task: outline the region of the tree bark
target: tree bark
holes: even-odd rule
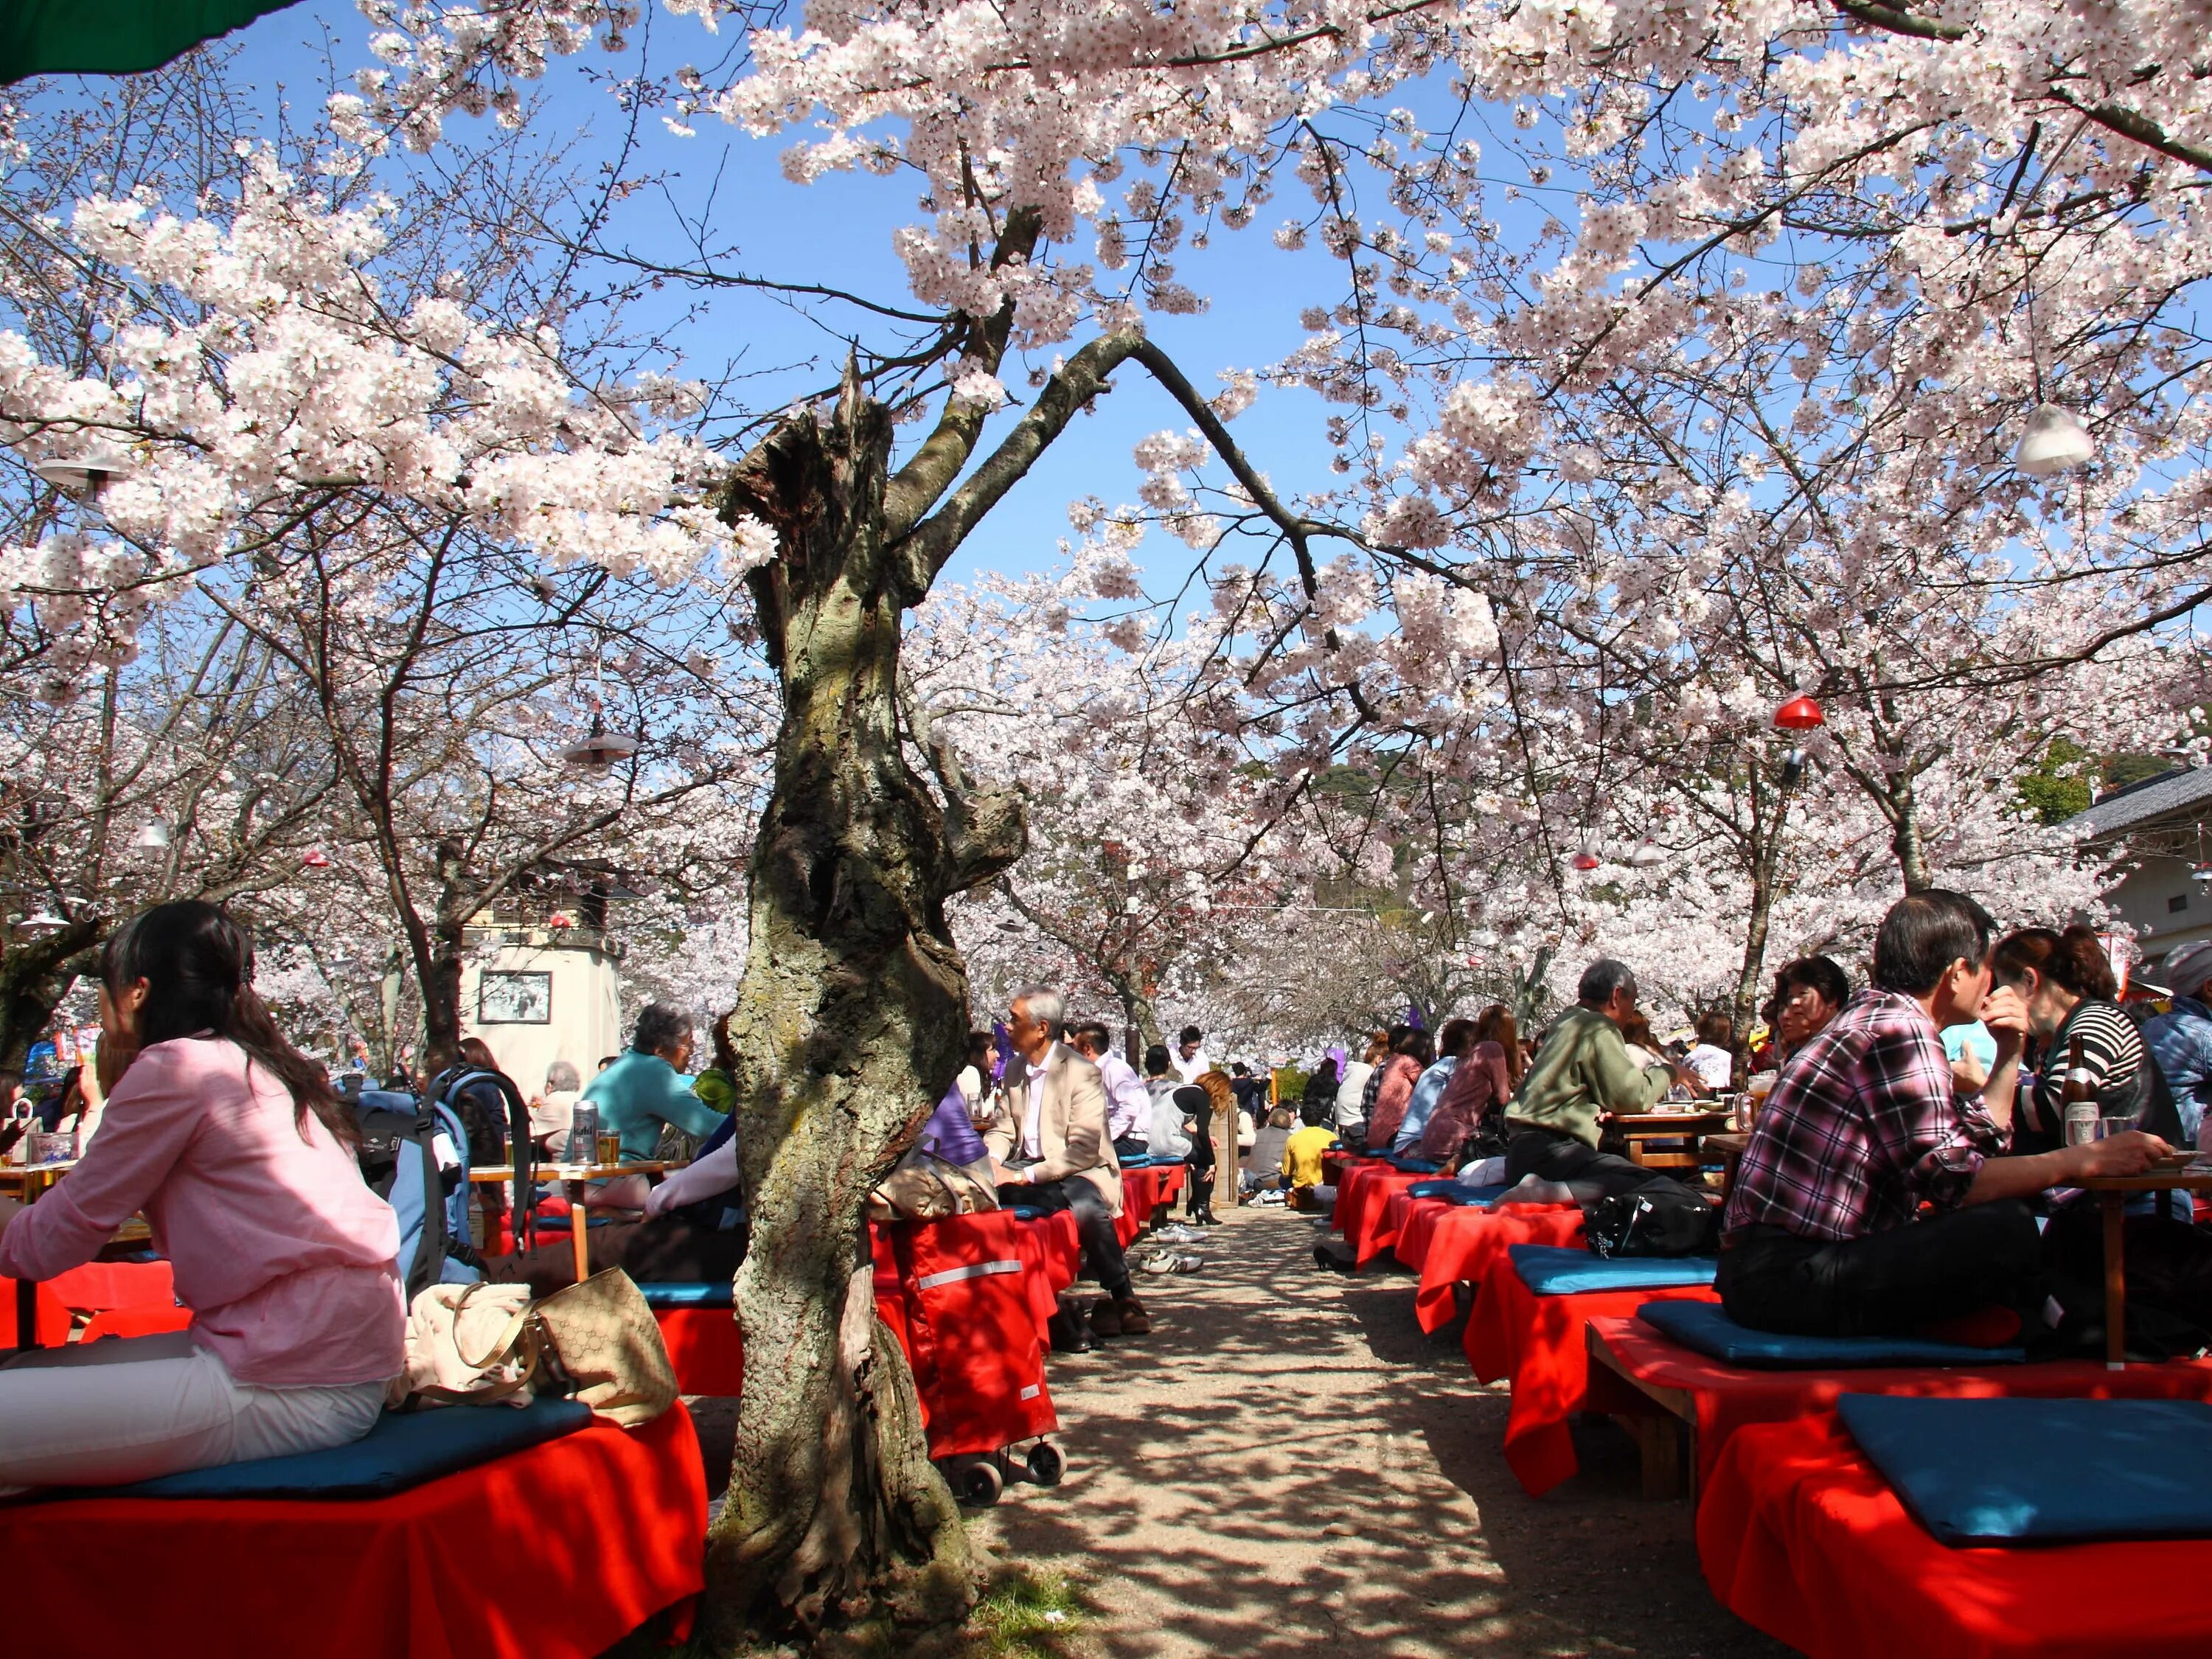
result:
[[[95,949],[106,934],[107,922],[103,916],[82,916],[47,938],[17,942],[0,959],[0,1067],[22,1073],[29,1049],[51,1022],[52,1015],[79,975],[96,964]]]
[[[974,1599],[972,1559],[955,1501],[927,1456],[911,1380],[897,1344],[876,1320],[863,1220],[867,1194],[901,1154],[963,1060],[968,1014],[964,965],[945,919],[945,898],[993,878],[1018,857],[1024,838],[1018,801],[999,792],[969,795],[941,763],[942,805],[906,762],[896,690],[902,615],[927,584],[888,534],[885,501],[891,420],[850,374],[834,414],[793,416],[738,465],[724,509],[758,516],[778,532],[780,556],[750,577],[767,653],[785,696],[772,789],[751,856],[749,960],[730,1028],[740,1115],[738,1140],[751,1213],[751,1247],[734,1288],[748,1361],[727,1504],[708,1540],[708,1633],[808,1638],[843,1626],[902,1649],[917,1632],[963,1620]]]

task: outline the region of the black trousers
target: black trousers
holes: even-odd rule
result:
[[[671,1283],[728,1282],[744,1257],[749,1233],[743,1228],[726,1231],[702,1227],[682,1217],[671,1215],[635,1223],[622,1223],[589,1230],[586,1238],[593,1271],[620,1266],[636,1281]],[[573,1245],[565,1231],[528,1251],[485,1258],[485,1277],[489,1282],[527,1283],[539,1297],[574,1282]]]
[[[1146,1157],[1149,1155],[1149,1141],[1146,1136],[1132,1133],[1116,1139],[1113,1143],[1117,1158],[1124,1158]]]
[[[2014,1200],[1972,1206],[1845,1242],[1805,1239],[1771,1226],[1756,1226],[1721,1254],[1716,1284],[1729,1316],[1751,1328],[1800,1334],[1856,1335],[1910,1334],[1930,1322],[1999,1304],[2017,1310],[2029,1333],[2042,1329],[2042,1307],[2048,1292],[2042,1240],[2027,1203]]]
[[[1586,1203],[1659,1183],[1681,1186],[1661,1171],[1645,1168],[1616,1154],[1598,1152],[1560,1131],[1522,1125],[1514,1128],[1505,1152],[1507,1183],[1515,1184],[1531,1176],[1566,1185],[1578,1202]]]
[[[1048,1212],[1068,1209],[1075,1217],[1082,1253],[1107,1296],[1120,1300],[1130,1296],[1131,1278],[1106,1200],[1091,1182],[1078,1176],[1060,1181],[1002,1185],[998,1188],[1000,1203],[1006,1206],[1021,1206]]]
[[[1186,1158],[1188,1172],[1186,1182],[1186,1216],[1194,1218],[1211,1213],[1211,1199],[1214,1189],[1216,1161],[1209,1146],[1201,1158],[1196,1152]]]

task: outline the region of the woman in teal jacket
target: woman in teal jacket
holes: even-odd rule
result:
[[[601,1133],[619,1133],[623,1160],[651,1159],[657,1150],[663,1124],[701,1139],[721,1124],[724,1117],[692,1092],[693,1079],[685,1073],[694,1050],[693,1028],[689,1014],[655,1002],[640,1013],[631,1048],[600,1073],[583,1091],[580,1102],[597,1105]]]

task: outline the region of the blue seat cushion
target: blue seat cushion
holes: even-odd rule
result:
[[[2179,1401],[2000,1398],[1963,1399],[1844,1395],[1836,1404],[1845,1426],[1911,1513],[1939,1541],[1956,1547],[2212,1537],[2212,1405]]]
[[[733,1308],[733,1283],[726,1279],[716,1282],[637,1282],[647,1306],[657,1309],[696,1308]]]
[[[1150,1154],[1119,1158],[1117,1161],[1120,1168],[1124,1170],[1151,1167],[1158,1164],[1174,1161],[1156,1158]]]
[[[386,1411],[364,1438],[348,1445],[314,1452],[270,1457],[174,1474],[100,1492],[102,1496],[172,1498],[242,1498],[324,1500],[384,1498],[578,1431],[592,1422],[591,1408],[574,1400],[541,1398],[520,1409],[507,1406],[456,1406],[407,1413]]]
[[[1407,1189],[1413,1198],[1436,1198],[1462,1206],[1492,1203],[1509,1189],[1502,1186],[1474,1186],[1447,1180],[1418,1182]]]
[[[1409,1157],[1392,1156],[1386,1160],[1396,1170],[1403,1173],[1432,1174],[1442,1167],[1438,1163]]]
[[[1828,1370],[1884,1366],[1948,1366],[2017,1364],[2026,1360],[2025,1350],[2016,1347],[1982,1347],[1902,1336],[1835,1337],[1786,1334],[1753,1329],[1736,1324],[1718,1304],[1664,1301],[1640,1308],[1638,1317],[1680,1345],[1723,1362],[1748,1368],[1784,1370]]]
[[[572,1230],[570,1214],[541,1216],[534,1218],[534,1226],[538,1231],[568,1231]],[[601,1215],[593,1215],[587,1218],[586,1229],[604,1227],[614,1224],[618,1218]]]
[[[1035,1221],[1044,1216],[1048,1212],[1035,1207],[1018,1205],[1012,1207],[1012,1212],[1017,1219],[1025,1222]]]
[[[1508,1246],[1509,1255],[1523,1282],[1537,1295],[1559,1295],[1595,1291],[1665,1288],[1711,1284],[1718,1264],[1716,1257],[1650,1257],[1605,1258],[1582,1249],[1515,1244]]]

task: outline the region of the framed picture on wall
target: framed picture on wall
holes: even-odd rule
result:
[[[485,970],[480,976],[477,1023],[480,1024],[548,1024],[550,1021],[550,973],[543,971]]]

